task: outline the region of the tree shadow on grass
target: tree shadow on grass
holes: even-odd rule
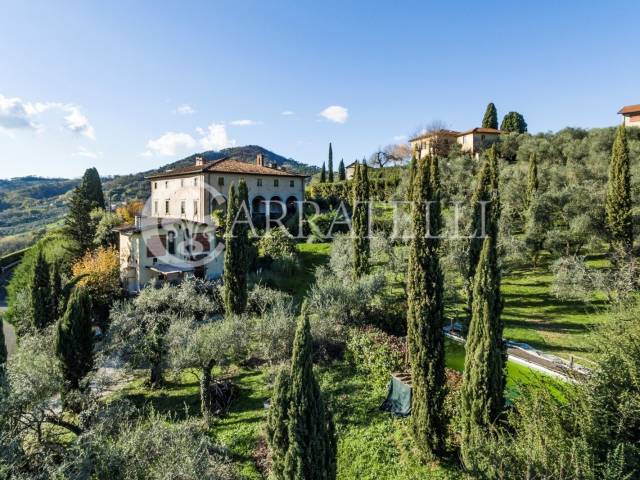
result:
[[[121,399],[130,401],[139,408],[150,406],[158,412],[172,415],[178,420],[184,420],[191,416],[200,414],[200,405],[199,386],[197,381],[184,383],[167,381],[161,389],[154,390],[148,389],[140,391],[131,392],[123,391]]]

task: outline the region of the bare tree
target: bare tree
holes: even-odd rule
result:
[[[382,148],[380,148],[369,157],[368,164],[377,167],[384,167],[388,165],[400,166],[408,163],[411,156],[411,149],[409,145],[404,143],[398,144],[390,144]]]

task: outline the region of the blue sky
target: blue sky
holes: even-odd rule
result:
[[[612,125],[619,121],[616,111],[624,104],[640,103],[640,69],[637,22],[640,6],[637,1],[600,2],[590,1],[482,2],[210,1],[194,2],[110,1],[50,1],[3,0],[0,17],[0,178],[29,175],[77,177],[89,166],[96,166],[102,175],[130,173],[156,167],[195,152],[234,145],[257,144],[306,163],[319,165],[326,159],[329,140],[334,143],[334,156],[350,162],[398,140],[437,119],[458,130],[478,126],[488,101],[496,103],[500,117],[510,109],[523,113],[533,133],[571,126],[590,128]]]

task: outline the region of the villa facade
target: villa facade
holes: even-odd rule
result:
[[[147,177],[151,185],[151,195],[145,207],[144,217],[136,218],[135,224],[118,227],[121,271],[121,279],[128,292],[135,293],[151,282],[179,280],[186,275],[209,279],[221,277],[223,270],[222,242],[216,234],[214,215],[225,211],[230,185],[237,186],[240,180],[244,180],[248,188],[250,214],[255,218],[261,217],[280,218],[295,211],[304,199],[305,176],[291,172],[281,167],[266,164],[263,155],[258,155],[254,165],[230,158],[207,162],[197,156],[194,165],[153,174]]]

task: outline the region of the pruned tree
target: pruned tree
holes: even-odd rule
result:
[[[246,309],[247,295],[247,257],[248,239],[247,220],[248,205],[246,184],[242,179],[239,183],[237,195],[234,184],[230,186],[227,208],[224,260],[224,271],[223,275],[225,311],[229,314],[241,314]]]

